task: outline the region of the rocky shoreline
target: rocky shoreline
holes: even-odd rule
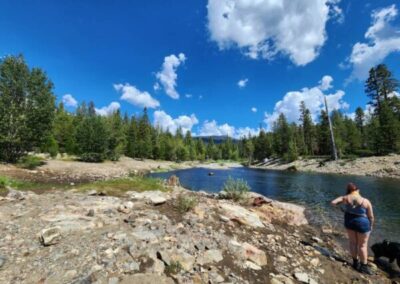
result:
[[[353,159],[344,159],[337,161],[327,161],[324,159],[300,159],[290,163],[286,163],[279,159],[271,159],[264,162],[251,165],[250,168],[277,170],[283,170],[322,173],[327,173],[347,175],[370,176],[384,178],[391,178],[400,179],[400,155],[396,154],[390,154],[392,155],[377,157],[369,157]]]
[[[325,232],[307,225],[304,207],[273,201],[252,193],[240,204],[203,192],[195,193],[177,186],[170,186],[167,192],[153,191],[140,193],[129,190],[124,197],[104,196],[94,190],[84,193],[74,190],[50,192],[38,195],[33,193],[10,190],[8,196],[0,198],[0,283],[142,283],[271,283],[275,284],[306,283],[394,283],[379,269],[376,276],[365,276],[355,271],[346,264],[347,254],[335,241],[332,232]],[[182,197],[196,198],[196,205],[185,213],[178,210]],[[253,206],[255,197],[261,197],[265,202],[259,206]]]

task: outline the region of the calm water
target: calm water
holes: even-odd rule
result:
[[[195,169],[179,170],[166,173],[154,173],[150,175],[154,177],[167,178],[173,174],[178,176],[183,186],[195,191],[219,192],[225,181],[229,176],[246,180],[253,191],[273,199],[305,205],[309,210],[311,221],[317,225],[329,223],[337,227],[342,226],[343,214],[339,209],[335,209],[330,206],[330,201],[336,197],[345,193],[345,188],[348,182],[355,182],[361,189],[361,193],[371,201],[374,207],[376,222],[375,229],[372,235],[373,241],[379,241],[385,238],[392,240],[400,241],[400,181],[392,179],[385,179],[369,177],[362,177],[309,173],[299,173],[241,168],[237,168],[226,170],[213,170],[202,168],[193,168]],[[210,171],[214,172],[215,176],[207,176]]]

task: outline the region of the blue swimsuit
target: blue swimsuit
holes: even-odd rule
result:
[[[364,199],[359,205],[346,204],[344,220],[345,220],[344,224],[346,228],[360,233],[367,233],[371,231],[371,225],[370,221],[367,216],[367,209],[361,205],[364,203]]]

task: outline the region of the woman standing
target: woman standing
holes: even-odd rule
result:
[[[368,252],[368,240],[373,226],[374,220],[372,205],[370,201],[360,195],[360,191],[355,184],[349,183],[347,186],[347,192],[345,196],[341,196],[335,199],[331,203],[332,205],[345,204],[345,209],[344,224],[348,234],[350,252],[353,259],[353,267],[359,271],[366,274],[373,274],[367,264]]]

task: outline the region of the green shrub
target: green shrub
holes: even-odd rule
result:
[[[43,159],[39,157],[30,155],[28,155],[19,159],[17,165],[22,168],[32,170],[36,168],[37,167],[44,165],[45,163]]]
[[[177,210],[181,213],[185,213],[191,211],[198,203],[198,199],[194,196],[179,196],[177,200],[176,205]]]
[[[118,161],[120,158],[120,154],[114,151],[112,151],[107,154],[107,159],[109,159],[111,161]]]
[[[45,153],[49,153],[52,158],[56,157],[59,151],[59,148],[56,140],[53,136],[49,136],[46,140],[44,144],[40,147],[41,152]]]
[[[81,155],[80,154],[79,160],[84,162],[95,163],[99,163],[104,161],[104,155],[100,153],[85,153]]]
[[[250,188],[246,181],[242,179],[236,179],[236,180],[229,176],[227,180],[224,184],[222,189],[225,193],[225,197],[228,199],[233,199],[231,200],[237,201],[242,200],[250,190]]]
[[[6,177],[0,176],[0,189],[2,189],[6,188],[6,187],[9,183],[9,181]]]
[[[179,273],[183,268],[181,263],[178,261],[171,261],[170,264],[165,267],[165,273],[168,275],[175,275]]]

